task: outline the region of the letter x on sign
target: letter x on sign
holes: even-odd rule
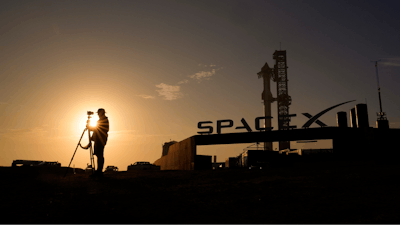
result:
[[[328,126],[319,120],[316,120],[315,123],[316,123],[322,127],[326,126]],[[310,118],[314,117],[308,113],[302,113],[303,115],[310,119]]]

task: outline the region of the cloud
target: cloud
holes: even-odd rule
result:
[[[400,65],[400,61],[399,63],[391,62],[383,62],[382,64],[385,66],[394,66],[399,67]]]
[[[175,100],[182,97],[183,95],[180,91],[180,86],[175,86],[169,85],[162,83],[155,86],[158,88],[160,88],[160,90],[157,90],[160,96],[164,96],[164,99],[167,100]]]
[[[385,66],[391,66],[400,67],[400,57],[396,57],[392,58],[387,58],[383,60],[382,65]],[[379,63],[378,64],[379,66]]]
[[[198,81],[199,82],[203,80],[210,80],[210,77],[214,75],[215,75],[216,70],[214,69],[210,70],[212,71],[201,71],[197,73],[196,73],[193,75],[191,75],[187,76]]]
[[[212,64],[208,65],[202,64],[198,64],[198,66],[203,67],[216,67],[216,65]]]
[[[180,86],[178,85],[185,84],[186,84],[190,82],[190,80],[186,79],[179,81],[176,86],[170,85],[163,83],[161,83],[155,86],[160,89],[159,90],[155,90],[159,93],[159,95],[164,97],[165,100],[175,100],[183,97],[183,95],[180,91]],[[210,71],[201,71],[196,73],[192,75],[186,76],[188,77],[198,81],[199,83],[203,80],[210,80],[211,76],[215,75],[216,71],[223,68],[216,68],[218,69],[213,69]],[[139,96],[146,99],[153,99],[156,97],[148,95],[142,95],[144,94],[140,95]],[[197,65],[199,66],[208,67],[207,65],[199,64]],[[212,64],[208,66],[211,67],[216,67],[216,65]]]
[[[189,82],[189,80],[185,79],[185,80],[180,81],[176,84],[184,84]]]
[[[145,99],[153,99],[156,97],[149,95],[142,94],[140,95],[136,95],[140,97],[141,97]]]

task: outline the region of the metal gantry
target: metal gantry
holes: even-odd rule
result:
[[[288,93],[287,64],[286,51],[279,50],[281,51],[275,51],[273,55],[273,59],[275,59],[275,62],[272,79],[277,85],[277,100],[278,122],[278,130],[287,130],[297,127],[295,126],[290,126],[291,117],[296,115],[289,115],[289,106],[292,100]],[[290,148],[290,141],[280,141],[279,144],[279,150]]]

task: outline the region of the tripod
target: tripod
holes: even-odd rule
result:
[[[72,157],[68,167],[67,168],[66,172],[64,176],[65,177],[72,162],[75,154],[79,146],[84,149],[86,149],[90,148],[89,153],[90,151],[90,159],[92,171],[92,174],[94,174],[94,169],[95,171],[94,165],[95,167],[93,152],[91,141],[90,130],[87,128],[85,128],[81,136],[77,145],[74,153]],[[81,142],[82,139],[87,129],[88,131],[89,144],[87,146],[83,147],[80,142]],[[88,114],[87,126],[88,128],[88,124],[89,126],[91,116]]]

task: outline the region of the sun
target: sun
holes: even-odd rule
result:
[[[76,126],[75,124],[76,136],[81,136],[83,130],[87,131],[86,130],[86,128],[88,117],[87,115],[80,115],[76,121],[77,121]],[[96,127],[97,123],[97,122],[99,119],[98,115],[96,114],[92,114],[94,115],[91,115],[89,126],[92,127]]]
[[[94,127],[97,125],[97,121],[99,120],[98,115],[92,115],[92,118],[90,120],[89,126]]]

